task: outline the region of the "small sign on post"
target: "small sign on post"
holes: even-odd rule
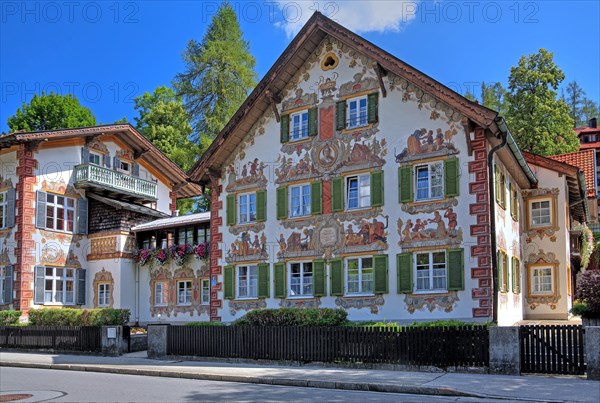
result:
[[[111,327],[107,328],[107,338],[110,339],[116,339],[117,335],[117,331],[116,327]]]

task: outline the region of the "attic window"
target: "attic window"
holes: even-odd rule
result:
[[[329,51],[323,58],[321,62],[321,68],[324,72],[325,71],[331,70],[337,67],[339,60],[337,56],[333,53]]]

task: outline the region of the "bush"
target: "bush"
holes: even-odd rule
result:
[[[29,311],[29,324],[35,326],[112,326],[125,325],[129,320],[130,313],[128,309],[115,309],[109,308],[87,309],[78,309],[68,308],[52,309],[44,308]]]
[[[588,307],[587,304],[577,301],[573,304],[573,306],[570,312],[574,315],[582,317],[586,317],[586,318],[590,316],[590,312]]]
[[[3,310],[5,311],[0,311],[0,326],[8,326],[15,325],[17,324],[22,313],[21,311],[9,310]]]
[[[248,312],[246,315],[232,323],[235,327],[244,325],[253,326],[343,326],[347,324],[347,313],[344,309],[318,308],[282,308],[278,309],[264,309]]]
[[[481,325],[490,326],[491,322],[464,322],[456,320],[438,320],[440,321],[422,322],[414,322],[410,324],[402,325],[395,322],[367,322],[357,323],[356,325],[361,327],[378,328],[382,328],[398,330],[404,327],[407,328],[418,328],[441,327],[453,327],[464,326]]]
[[[225,326],[225,324],[221,322],[190,322],[185,324],[186,326],[197,327],[206,327],[221,326]]]
[[[578,282],[575,296],[579,303],[582,303],[588,308],[583,311],[581,316],[588,318],[600,318],[600,270],[588,270],[581,275]],[[580,307],[576,309],[583,309]]]

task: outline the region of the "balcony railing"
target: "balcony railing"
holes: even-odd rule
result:
[[[155,182],[146,180],[130,175],[110,169],[91,164],[83,164],[75,167],[74,171],[75,177],[75,186],[86,185],[92,187],[97,186],[107,190],[112,190],[118,192],[123,192],[135,197],[139,197],[145,199],[157,199],[157,185]]]

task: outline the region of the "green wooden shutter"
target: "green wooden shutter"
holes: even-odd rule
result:
[[[381,206],[384,204],[384,196],[383,171],[373,171],[370,177],[371,205],[372,207]]]
[[[496,202],[500,204],[500,190],[499,192],[500,184],[500,179],[499,174],[500,176],[498,165],[494,165],[494,177],[495,193],[495,198]]]
[[[46,192],[40,191],[36,191],[36,228],[46,228],[46,200],[47,196]]]
[[[3,304],[11,304],[13,301],[14,276],[14,270],[12,264],[4,268],[5,271],[4,276],[5,274],[3,285],[4,289],[0,291],[3,292]]]
[[[133,162],[132,165],[132,175],[136,177],[139,177],[140,174],[139,165],[137,162]]]
[[[270,272],[269,274],[270,265],[265,263],[258,264],[258,298],[268,298],[270,295]]]
[[[11,228],[15,226],[16,208],[16,188],[11,188],[7,191],[6,198],[6,217],[5,228]]]
[[[332,181],[332,191],[331,204],[331,208],[333,212],[342,211],[344,208],[344,189],[343,178],[333,178]]]
[[[457,158],[450,158],[444,161],[444,180],[445,196],[448,197],[459,196],[459,164]]]
[[[318,109],[316,108],[312,108],[308,110],[308,135],[311,136],[316,136],[318,133]]]
[[[235,225],[236,223],[236,198],[235,194],[231,194],[226,196],[226,221],[228,226]]]
[[[346,101],[344,100],[342,101],[338,101],[336,104],[336,130],[344,130],[346,127]]]
[[[331,290],[330,295],[335,296],[342,296],[344,293],[344,285],[343,262],[341,259],[330,260],[330,267],[331,275],[330,273],[331,283]]]
[[[389,292],[388,287],[388,255],[376,255],[373,257],[374,273],[374,292],[377,294],[385,294]]]
[[[313,263],[313,296],[326,296],[326,289],[325,262],[322,260],[314,260]]]
[[[83,147],[81,150],[81,163],[84,164],[88,164],[90,163],[89,158],[89,151],[87,148]]]
[[[76,269],[77,278],[76,301],[78,305],[86,305],[86,269]]]
[[[88,200],[81,198],[77,200],[77,234],[88,234]]]
[[[448,290],[464,290],[464,253],[463,249],[451,249],[447,251],[448,282]]]
[[[35,266],[35,274],[34,297],[34,303],[38,305],[43,305],[45,300],[45,266]]]
[[[378,120],[378,93],[373,93],[368,95],[368,123],[376,123]]]
[[[413,202],[413,167],[409,165],[407,166],[402,166],[398,168],[399,188],[399,202],[402,203]]]
[[[513,292],[516,293],[520,293],[520,263],[518,259],[519,258],[514,257],[513,260],[513,281],[514,283],[513,288]]]
[[[283,219],[287,218],[288,213],[287,202],[287,187],[283,186],[276,189],[276,201],[277,219]]]
[[[413,289],[413,284],[412,275],[413,271],[412,262],[412,253],[403,253],[396,256],[397,270],[397,292],[400,293],[406,293],[404,294],[412,293]]]
[[[257,222],[262,222],[266,221],[267,211],[267,194],[266,190],[258,190],[256,193],[256,218]]]
[[[285,263],[274,263],[274,279],[275,285],[274,298],[286,298],[286,282],[285,267]]]
[[[234,266],[225,266],[223,270],[224,275],[223,276],[224,285],[223,283],[224,299],[235,299],[235,270]]]
[[[281,115],[280,120],[280,139],[281,143],[287,143],[289,140],[289,115],[285,114],[287,115]]]
[[[310,193],[311,201],[311,214],[315,215],[322,213],[322,181],[311,182],[311,195]]]

